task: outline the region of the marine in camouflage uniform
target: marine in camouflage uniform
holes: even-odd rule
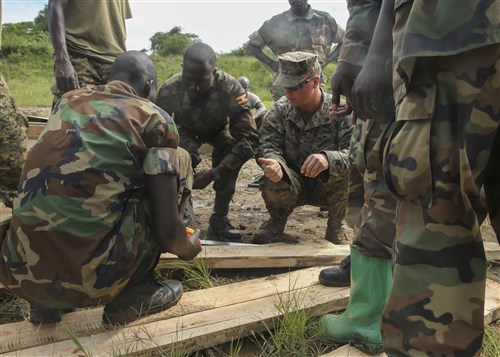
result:
[[[253,234],[253,242],[258,243],[267,243],[279,241],[288,217],[294,208],[307,204],[328,209],[329,213],[327,231],[324,238],[338,244],[345,243],[341,237],[342,221],[345,216],[345,207],[347,191],[347,166],[349,142],[351,136],[350,117],[330,118],[329,111],[332,96],[322,89],[313,85],[312,78],[317,79],[318,84],[321,71],[316,55],[304,52],[292,52],[279,57],[280,63],[280,74],[277,81],[285,87],[291,87],[303,82],[301,88],[286,90],[286,96],[275,102],[265,117],[265,121],[259,132],[260,139],[259,162],[266,174],[261,180],[260,189],[271,219],[265,223]],[[317,154],[324,156],[327,163],[326,169],[313,177],[306,175],[303,165],[311,156]],[[302,104],[288,98],[296,95],[305,95],[318,96],[318,106],[313,110],[305,110]],[[277,161],[282,170],[282,178],[276,181],[267,176],[265,167],[269,159]]]
[[[78,88],[85,88],[90,89],[98,85],[108,83],[111,65],[116,57],[126,50],[126,33],[125,20],[132,17],[128,0],[100,1],[90,3],[82,1],[70,0],[50,0],[48,5],[49,28],[54,51],[55,61],[54,70],[56,83],[51,89],[55,97],[54,102],[66,92]]]
[[[216,193],[213,211],[209,224],[208,233],[210,239],[221,240],[241,240],[241,234],[231,226],[227,217],[229,210],[230,201],[235,191],[236,181],[242,165],[249,159],[255,156],[254,152],[258,149],[258,135],[255,122],[249,108],[247,96],[245,91],[233,76],[215,68],[215,53],[207,44],[197,44],[188,48],[184,57],[183,73],[176,75],[169,79],[161,86],[156,103],[160,107],[173,116],[180,136],[180,146],[189,152],[195,169],[201,161],[199,150],[202,144],[207,143],[213,146],[212,159],[211,181],[214,181],[213,187]],[[191,75],[198,70],[198,66],[203,67],[203,77],[207,76],[212,78],[205,92],[190,95],[191,87],[196,87],[195,92],[201,87],[197,79],[188,84],[187,79],[191,80]],[[204,188],[210,182],[206,182],[199,188]],[[195,68],[187,69],[191,62]],[[197,172],[196,176],[206,174]],[[218,170],[224,171],[221,175]]]
[[[270,67],[274,72],[278,73],[278,62],[270,58],[261,51],[267,46],[276,57],[288,52],[299,51],[316,52],[320,63],[323,69],[333,60],[337,57],[344,37],[344,31],[329,13],[314,9],[307,4],[307,0],[289,0],[291,8],[285,12],[279,14],[264,22],[260,28],[249,36],[249,48],[259,60]],[[275,101],[284,95],[284,89],[274,84],[271,88]],[[336,48],[332,50],[333,44],[338,44]]]
[[[0,71],[0,173],[0,202],[3,202],[7,207],[12,207],[12,202],[17,192],[17,188],[23,165],[26,159],[26,143],[27,137],[26,133],[28,122],[25,116],[21,113],[17,109],[6,82]],[[0,51],[1,49],[1,20],[2,8],[0,0]]]
[[[177,178],[180,198],[184,189],[192,184],[192,172],[188,153],[177,147],[179,140],[177,130],[171,117],[148,100],[137,95],[137,87],[120,80],[115,80],[94,90],[81,89],[65,94],[53,109],[47,125],[29,154],[22,173],[18,196],[15,201],[10,229],[1,245],[0,280],[9,290],[28,301],[33,309],[47,311],[113,302],[121,292],[133,286],[138,296],[128,296],[129,303],[141,295],[144,280],[151,279],[160,254],[165,248],[152,232],[152,211],[146,185],[149,176],[172,175]],[[131,67],[131,61],[126,59],[118,65]],[[184,232],[183,241],[187,241],[185,229],[179,216],[180,225]],[[109,304],[104,311],[114,313]],[[54,320],[61,319],[59,311]],[[156,86],[150,89],[156,94]]]
[[[498,213],[500,185],[500,141],[498,130],[500,119],[500,2],[493,0],[462,1],[459,6],[448,1],[395,1],[395,6],[389,5],[387,11],[395,12],[394,39],[394,91],[397,123],[390,139],[385,157],[390,188],[402,201],[398,204],[393,287],[384,312],[382,327],[384,348],[390,356],[412,355],[471,356],[479,355],[483,337],[486,261],[479,227],[488,210],[497,238],[500,229]],[[481,197],[480,190],[484,183],[486,200]]]

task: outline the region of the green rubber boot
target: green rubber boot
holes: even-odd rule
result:
[[[320,329],[334,342],[340,344],[351,344],[366,353],[375,354],[383,351],[380,323],[384,307],[392,286],[392,260],[364,256],[355,247],[351,246],[351,284],[350,295],[347,309],[341,315],[328,314],[320,318]]]

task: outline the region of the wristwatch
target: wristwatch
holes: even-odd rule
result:
[[[216,171],[213,167],[210,171],[211,174],[214,182],[218,181],[220,178],[220,176],[217,171]]]

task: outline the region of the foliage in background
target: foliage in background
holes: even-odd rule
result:
[[[150,39],[151,44],[150,49],[156,54],[161,56],[182,55],[189,46],[195,43],[200,41],[199,37],[195,34],[191,33],[183,33],[181,26],[175,26],[167,32],[156,32]]]
[[[39,11],[38,15],[35,18],[33,22],[34,26],[36,30],[48,32],[49,31],[48,24],[48,5],[45,5],[43,9]]]

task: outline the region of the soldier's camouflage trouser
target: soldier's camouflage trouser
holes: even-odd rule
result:
[[[191,156],[192,165],[195,170],[201,160],[199,150],[203,143],[207,143],[214,147],[211,157],[212,161],[212,167],[218,166],[226,155],[231,152],[232,148],[236,145],[236,141],[231,135],[229,131],[228,125],[216,135],[208,139],[204,139],[195,137],[190,133],[185,131],[182,127],[178,127],[180,139],[179,146],[188,151]],[[215,198],[213,215],[220,217],[228,215],[230,201],[234,194],[238,175],[242,165],[240,165],[234,170],[228,171],[225,175],[221,175],[220,179],[212,184],[216,193]]]
[[[28,122],[25,116],[17,110],[12,96],[2,74],[0,72],[0,201],[12,208],[12,201],[16,194],[19,181],[23,166],[26,160],[26,150],[27,130]]]
[[[0,249],[2,249],[0,263],[0,281],[11,291],[20,297],[26,299],[33,307],[52,308],[66,308],[108,303],[123,290],[129,284],[134,285],[141,281],[153,278],[153,271],[159,261],[160,249],[158,242],[152,237],[150,230],[150,218],[148,198],[141,191],[128,199],[121,216],[112,234],[104,237],[98,247],[87,257],[82,257],[82,266],[75,266],[74,261],[68,262],[67,269],[76,269],[72,281],[63,281],[57,280],[57,272],[43,270],[42,263],[31,266],[25,263],[20,267],[12,267],[10,262],[3,260],[9,256],[16,256],[17,246],[12,247],[4,243],[4,237],[0,236]],[[187,191],[191,191],[193,179],[189,153],[179,147],[177,166],[179,170],[179,186],[178,199],[179,205]],[[59,255],[52,258],[66,260],[80,255],[74,252],[68,252],[66,257],[62,251]],[[59,251],[54,248],[54,255]],[[31,252],[36,255],[36,250]]]
[[[340,232],[342,226],[342,222],[345,217],[345,211],[347,195],[347,173],[335,176],[329,175],[325,171],[313,179],[305,177],[280,161],[285,174],[283,179],[278,182],[273,182],[264,176],[260,180],[260,189],[268,211],[271,217],[280,218],[286,218],[292,212],[294,208],[305,205],[310,205],[328,209],[329,215],[329,219],[333,224],[332,228],[336,233]]]
[[[385,351],[391,356],[411,355],[454,356],[473,356],[479,354],[483,338],[486,262],[480,227],[487,208],[498,239],[499,225],[500,181],[500,139],[498,133],[500,117],[500,43],[450,56],[417,59],[413,76],[406,95],[397,106],[397,118],[406,118],[397,121],[386,148],[385,159],[389,188],[403,200],[398,204],[395,252],[394,281],[381,324]],[[484,183],[486,200],[481,197],[480,189]],[[394,77],[396,92],[399,77]]]
[[[68,53],[72,64],[77,75],[80,88],[86,88],[90,89],[98,85],[106,84],[109,80],[111,65],[113,64],[102,62],[73,53]],[[54,84],[51,89],[54,98],[53,103],[55,103],[64,93]]]
[[[355,229],[353,244],[362,254],[373,257],[391,259],[395,233],[395,224],[396,200],[388,189],[383,176],[382,163],[382,153],[388,131],[394,121],[394,113],[380,114],[376,119],[364,120],[358,119],[353,132],[349,156],[349,179],[346,220],[349,226]]]

